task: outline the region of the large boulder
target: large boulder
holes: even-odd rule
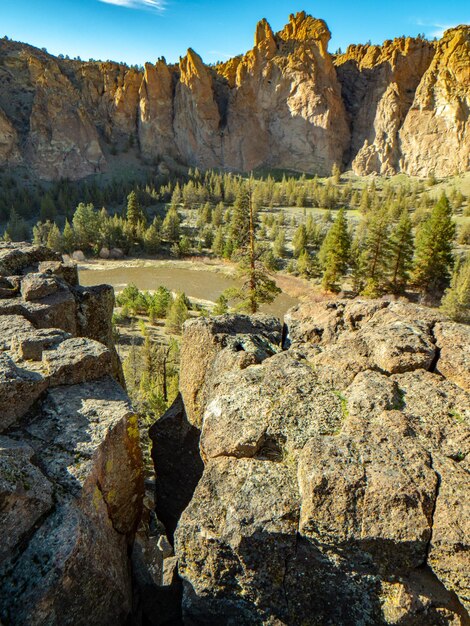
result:
[[[227,624],[348,624],[465,625],[469,618],[467,567],[469,557],[468,528],[470,421],[470,395],[462,384],[466,354],[466,328],[446,322],[436,311],[401,302],[371,301],[337,301],[300,306],[287,316],[288,329],[281,352],[269,329],[255,320],[250,334],[245,318],[231,318],[231,327],[244,326],[243,334],[222,332],[225,318],[188,323],[183,334],[182,395],[186,410],[201,430],[200,449],[204,470],[190,502],[182,514],[175,532],[175,551],[183,584],[183,617],[188,623]],[[273,345],[250,363],[242,346]]]
[[[19,288],[0,301],[0,454],[0,519],[3,535],[0,557],[0,621],[5,624],[58,625],[125,624],[132,614],[132,593],[129,555],[140,516],[143,492],[142,464],[137,418],[123,389],[112,375],[116,375],[110,332],[113,294],[110,287],[89,291],[77,287],[76,269],[62,262],[48,249],[25,245],[0,245],[0,277]]]
[[[201,318],[187,322],[181,348],[180,379],[180,388],[189,422],[200,428],[205,403],[213,385],[223,372],[235,367],[242,369],[251,364],[259,363],[276,352],[282,337],[282,328],[279,320],[260,315],[254,317],[227,315],[209,319]]]
[[[440,352],[436,370],[441,373],[446,378],[454,382],[464,389],[470,392],[470,326],[448,322],[436,324],[434,330],[437,346]]]

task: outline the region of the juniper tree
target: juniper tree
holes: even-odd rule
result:
[[[421,291],[426,293],[441,292],[448,284],[453,264],[453,257],[452,250],[456,232],[456,228],[452,218],[452,211],[448,199],[444,193],[435,205],[427,219],[422,223],[417,232],[416,239],[416,250],[414,268],[414,282]]]
[[[171,198],[171,205],[175,208],[180,204],[182,200],[182,196],[181,189],[179,183],[177,183],[173,191]]]
[[[179,293],[176,297],[169,308],[166,321],[166,328],[172,333],[177,334],[181,334],[182,329],[184,322],[188,319],[189,315],[187,303],[187,296],[183,293]]]
[[[23,217],[19,215],[15,209],[11,209],[10,216],[8,222],[5,229],[5,234],[4,239],[12,241],[23,241],[28,239],[30,233],[29,228],[26,222]]]
[[[47,245],[47,241],[50,231],[52,227],[52,223],[49,221],[44,222],[40,221],[35,225],[34,224],[32,231],[33,239],[33,243],[37,245],[43,245],[43,246]]]
[[[62,252],[63,246],[62,236],[58,226],[54,223],[53,223],[49,232],[47,239],[47,246],[53,250],[57,252]]]
[[[341,180],[341,171],[337,163],[333,163],[332,169],[331,176],[335,185],[339,185]]]
[[[49,220],[53,221],[57,214],[56,206],[53,198],[49,192],[42,197],[40,204],[40,217],[41,221],[45,222],[45,221]]]
[[[274,242],[273,247],[273,251],[275,256],[279,258],[284,258],[286,255],[285,238],[285,234],[283,230],[280,230]]]
[[[93,204],[89,203],[90,204],[79,203],[73,217],[73,227],[75,235],[75,242],[78,247],[86,249],[92,247],[96,242],[99,231],[99,218],[98,214],[95,210]]]
[[[224,252],[225,241],[224,230],[220,225],[217,230],[214,238],[212,244],[212,248],[213,254],[218,257],[222,257]]]
[[[150,226],[146,230],[144,234],[144,248],[146,252],[150,254],[154,254],[158,251],[160,244],[160,234],[158,224],[155,219]]]
[[[66,220],[62,235],[62,241],[63,249],[66,253],[70,253],[73,251],[75,243],[75,237],[73,229],[68,220]]]
[[[338,213],[335,221],[329,230],[320,249],[318,257],[323,272],[322,283],[323,288],[330,291],[339,291],[339,281],[346,273],[349,261],[351,244],[350,235],[348,229],[348,223],[344,209],[340,209]]]
[[[212,224],[214,227],[218,227],[222,225],[223,221],[223,213],[224,207],[222,203],[219,203],[215,208],[212,213]]]
[[[151,300],[148,309],[149,318],[153,321],[156,319],[161,319],[166,317],[173,302],[173,297],[170,291],[165,286],[159,286],[151,298]]]
[[[299,256],[297,262],[297,270],[300,275],[304,277],[310,277],[312,273],[312,260],[310,255],[308,251],[304,249]]]

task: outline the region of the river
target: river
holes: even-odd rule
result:
[[[215,302],[224,290],[237,284],[236,280],[225,272],[208,269],[181,267],[179,262],[175,262],[175,266],[167,262],[163,264],[157,263],[152,266],[130,266],[124,261],[119,267],[114,263],[108,267],[99,265],[92,269],[92,265],[80,268],[79,275],[81,284],[85,286],[91,286],[105,283],[113,286],[116,291],[121,291],[128,283],[133,283],[141,290],[156,290],[161,284],[174,292],[185,292],[188,297],[202,301]],[[272,304],[261,306],[261,311],[282,318],[288,309],[297,304],[298,300],[282,292]]]

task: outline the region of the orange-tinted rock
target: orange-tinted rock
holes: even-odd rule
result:
[[[175,156],[177,152],[174,140],[173,129],[173,77],[169,68],[164,60],[159,60],[155,65],[146,64],[142,83],[140,87],[140,93],[139,108],[140,112],[138,129],[140,148],[145,157],[151,157],[158,158],[166,155]]]
[[[356,46],[349,46],[346,53],[336,57],[335,62],[351,124],[352,134],[348,158],[356,175],[366,175],[376,172],[385,175],[396,174],[400,169],[400,148],[399,131],[412,104],[417,86],[432,60],[434,53],[434,44],[424,40],[407,38],[402,38],[386,42],[381,46],[360,45]]]
[[[189,49],[186,56],[180,61],[180,79],[176,88],[174,105],[175,113],[174,128],[176,144],[183,159],[186,163],[204,168],[220,167],[223,163],[222,150],[222,142],[219,130],[220,116],[214,93],[213,74],[197,53]]]
[[[331,34],[324,22],[300,13],[291,17],[289,25],[273,39],[272,31],[266,21],[259,22],[255,37],[255,47],[236,63],[236,75],[232,63],[225,64],[222,73],[229,83],[226,123],[224,130],[224,163],[226,167],[247,171],[259,167],[277,167],[328,174],[334,163],[340,163],[350,138],[340,88],[331,58],[325,50]]]
[[[448,30],[436,45],[436,53],[416,92],[415,100],[406,118],[400,133],[400,138],[403,157],[401,169],[409,174],[422,176],[433,173],[439,176],[447,176],[468,170],[470,165],[470,124],[469,120],[470,100],[470,26],[462,26]]]
[[[19,164],[21,160],[19,149],[17,132],[10,121],[2,110],[0,108],[0,164]]]
[[[40,179],[78,178],[122,167],[122,156],[141,164],[157,162],[162,169],[173,161],[206,169],[213,167],[247,172],[257,168],[278,168],[329,175],[334,163],[350,167],[359,175],[375,174],[390,175],[401,171],[415,175],[449,175],[469,168],[470,140],[468,127],[470,27],[463,26],[447,31],[439,43],[406,37],[384,42],[383,46],[361,45],[350,46],[345,54],[331,56],[327,50],[331,34],[325,21],[300,12],[290,16],[288,24],[276,34],[264,18],[257,25],[252,50],[213,67],[206,65],[198,54],[190,49],[178,66],[167,65],[163,59],[142,69],[111,62],[86,62],[55,57],[30,46],[1,39],[0,45],[0,104],[0,165],[15,167],[24,164]]]

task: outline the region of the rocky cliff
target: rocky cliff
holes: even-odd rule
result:
[[[144,490],[137,421],[121,384],[121,371],[111,338],[112,289],[107,287],[80,288],[75,267],[64,263],[46,248],[22,244],[1,244],[0,255],[0,519],[3,540],[0,549],[0,622],[6,626],[112,624],[342,625],[469,626],[470,620],[469,538],[470,534],[470,327],[448,321],[435,311],[403,302],[346,300],[304,304],[289,312],[284,327],[274,318],[229,315],[186,322],[181,350],[180,394],[171,408],[150,430],[155,471],[155,498]]]
[[[84,288],[79,286],[76,268],[63,263],[48,249],[34,246],[1,244],[0,251],[0,524],[2,531],[0,554],[0,622],[6,625],[125,624],[132,612],[132,592],[129,554],[141,513],[143,485],[142,466],[137,419],[122,387],[120,365],[112,343],[111,318],[114,299],[111,287]]]
[[[276,34],[264,19],[256,28],[254,47],[249,52],[215,67],[205,65],[199,55],[191,49],[177,66],[169,65],[162,59],[141,71],[114,63],[72,61],[54,57],[29,46],[5,40],[0,41],[0,166],[26,166],[42,179],[68,178],[76,179],[114,169],[120,152],[138,157],[143,164],[164,161],[245,171],[261,167],[277,167],[328,175],[334,162],[353,169],[358,173],[396,173],[449,175],[469,169],[469,73],[470,27],[464,26],[448,31],[438,43],[402,38],[378,46],[351,46],[345,54],[333,57],[328,51],[330,33],[325,22],[302,13],[291,15],[286,27]]]
[[[176,521],[175,550],[183,586],[183,619],[189,624],[257,624],[362,625],[395,624],[415,626],[470,624],[469,560],[470,328],[450,322],[431,310],[399,302],[341,300],[298,307],[289,314],[284,332],[277,320],[264,317],[231,316],[187,322],[183,339],[180,384],[182,399],[152,430],[157,471],[157,505],[166,509],[173,530]]]

